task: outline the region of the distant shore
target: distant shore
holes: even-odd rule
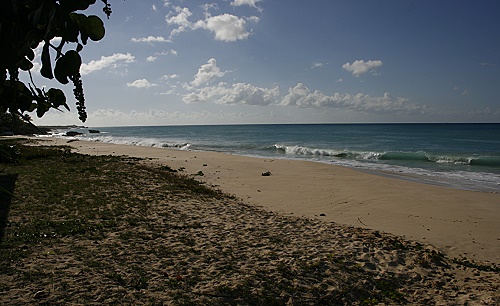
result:
[[[98,142],[76,141],[69,142],[64,139],[42,139],[51,143],[72,146],[76,152],[94,155],[125,155],[150,159],[150,163],[167,165],[173,169],[181,169],[184,174],[199,174],[196,178],[221,189],[240,198],[245,202],[288,215],[311,217],[325,221],[372,229],[403,236],[407,239],[431,244],[452,257],[466,256],[471,259],[500,264],[500,194],[459,190],[417,183],[395,178],[384,177],[341,167],[311,162],[245,157],[213,152],[199,152],[113,144]],[[270,176],[263,176],[267,171]]]

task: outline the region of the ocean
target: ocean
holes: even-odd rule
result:
[[[409,180],[459,189],[492,192],[500,192],[500,124],[275,124],[263,125],[223,125],[165,126],[92,127],[99,133],[89,133],[87,129],[72,129],[84,134],[76,137],[83,140],[97,141],[121,144],[188,150],[213,151],[239,155],[270,158],[306,160],[354,168],[362,171]],[[54,137],[61,137],[66,130],[54,131]]]

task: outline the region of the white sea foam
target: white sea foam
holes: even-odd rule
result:
[[[500,192],[500,175],[495,173],[464,171],[442,171],[389,164],[377,163],[372,163],[355,160],[331,160],[327,163],[357,169],[362,171],[385,176],[396,177],[401,179],[458,189],[467,190],[472,190],[486,192]]]
[[[142,146],[164,148],[175,148],[183,150],[187,150],[190,148],[191,144],[184,142],[171,142],[160,139],[152,138],[146,138],[124,137],[100,136],[92,137],[85,138],[85,140],[96,141],[118,144],[129,145]]]
[[[116,144],[125,145],[143,146],[147,147],[170,148],[174,148],[182,150],[188,150],[191,148],[191,144],[186,142],[178,141],[180,142],[161,140],[163,139],[151,138],[127,137],[121,137],[105,135],[99,135],[102,134],[109,134],[107,133],[101,133],[97,136],[89,135],[66,136],[65,131],[60,133],[53,133],[49,135],[39,135],[39,137],[52,137],[70,139],[76,139],[80,140],[100,142]]]
[[[480,157],[440,156],[433,156],[424,152],[364,152],[318,149],[301,146],[289,146],[282,144],[275,144],[274,148],[283,152],[290,158],[316,157],[321,162],[353,168],[373,173],[402,178],[409,180],[460,189],[484,191],[487,192],[499,192],[500,188],[500,175],[492,173],[472,171],[440,171],[435,169],[427,168],[403,166],[388,162],[393,161],[433,163],[459,165],[470,165],[475,160],[480,160]]]

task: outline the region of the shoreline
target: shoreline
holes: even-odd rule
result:
[[[332,222],[386,232],[434,246],[449,256],[459,258],[463,256],[476,261],[500,264],[500,194],[454,189],[414,182],[403,178],[387,177],[341,166],[305,161],[239,156],[216,152],[185,151],[164,148],[144,147],[85,141],[73,141],[68,143],[66,139],[48,138],[34,138],[42,142],[47,141],[53,144],[70,146],[78,153],[94,155],[127,155],[133,157],[146,158],[148,163],[159,165],[167,165],[173,169],[184,169],[181,173],[191,175],[203,172],[195,178],[239,198],[245,203],[257,206],[286,215],[319,219],[326,222]],[[261,176],[269,170],[271,176]]]

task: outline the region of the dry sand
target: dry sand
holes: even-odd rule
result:
[[[499,194],[460,191],[378,176],[340,167],[308,162],[251,158],[208,152],[196,152],[116,145],[101,143],[53,139],[45,144],[68,144],[81,153],[95,155],[123,155],[146,158],[142,161],[124,162],[110,176],[106,166],[100,166],[98,179],[91,189],[79,191],[102,195],[108,202],[102,213],[106,215],[123,211],[126,216],[116,217],[115,225],[102,228],[102,239],[83,236],[62,238],[47,245],[40,244],[37,251],[17,262],[15,272],[0,277],[0,304],[13,305],[38,304],[91,304],[172,305],[357,305],[373,305],[382,301],[390,305],[500,305],[500,275],[494,265],[479,266],[475,263],[450,260],[465,253],[469,259],[499,263]],[[243,199],[197,197],[170,192],[164,171],[158,170],[158,165],[167,165],[188,175],[204,172],[195,177]],[[21,224],[25,217],[22,210],[13,210],[9,218],[11,224]],[[131,200],[113,202],[112,193],[129,194]],[[102,188],[108,177],[114,182],[119,177],[119,184]],[[261,176],[266,171],[272,172],[270,176]],[[449,255],[443,257],[436,248]],[[144,168],[142,162],[154,165]],[[32,282],[31,275],[39,277]]]
[[[51,139],[54,143],[72,146],[79,153],[95,155],[126,155],[136,157],[148,158],[150,162],[169,166],[174,169],[183,169],[184,174],[195,174],[201,171],[204,175],[196,178],[240,198],[246,203],[260,206],[282,214],[311,218],[386,232],[434,246],[452,258],[464,256],[477,261],[500,264],[500,194],[459,190],[413,182],[407,180],[385,177],[336,166],[311,162],[245,157],[213,152],[198,152],[81,141],[68,142],[63,139]],[[261,176],[268,171],[272,174],[269,176]]]

